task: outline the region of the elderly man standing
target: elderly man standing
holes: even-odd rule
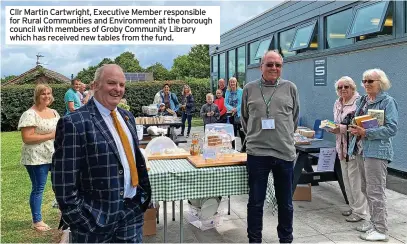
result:
[[[225,80],[221,78],[220,80],[219,78],[218,85],[218,89],[222,90],[223,95],[222,95],[225,99],[226,90],[227,92],[227,87],[225,83]]]
[[[55,148],[51,169],[53,189],[62,214],[62,222],[71,228],[73,243],[125,242],[142,243],[143,213],[147,208],[151,198],[151,189],[145,161],[139,149],[134,116],[129,112],[117,107],[125,92],[125,77],[121,68],[113,63],[99,67],[95,73],[95,88],[94,97],[82,107],[59,120],[56,131]]]
[[[293,213],[292,196],[293,166],[296,155],[293,136],[297,126],[299,110],[299,98],[295,84],[280,77],[283,63],[283,59],[277,51],[268,51],[264,56],[261,63],[262,78],[249,83],[244,87],[241,107],[242,121],[242,127],[246,134],[247,148],[247,167],[249,182],[249,199],[247,207],[247,230],[250,243],[261,243],[262,239],[263,217],[263,209],[269,173],[273,173],[275,190],[278,206],[278,223],[277,230],[280,243],[291,243],[293,239]]]

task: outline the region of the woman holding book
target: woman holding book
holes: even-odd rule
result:
[[[367,215],[367,201],[365,196],[361,190],[361,173],[355,160],[355,156],[347,156],[347,147],[349,139],[349,133],[347,132],[349,123],[349,118],[354,115],[356,108],[356,101],[360,96],[356,90],[357,88],[353,79],[347,76],[343,76],[335,84],[335,89],[339,97],[336,101],[333,108],[334,120],[337,128],[328,130],[336,135],[336,148],[341,164],[343,179],[350,209],[343,212],[342,215],[347,216],[345,221],[352,222],[358,222],[365,219]]]
[[[392,144],[392,138],[396,135],[398,128],[398,106],[394,98],[389,95],[386,91],[392,86],[385,73],[379,69],[370,69],[363,73],[362,85],[366,91],[366,95],[360,97],[356,102],[355,121],[358,121],[358,117],[369,114],[378,120],[378,125],[375,127],[368,127],[364,128],[360,123],[351,125],[350,131],[353,136],[350,142],[348,153],[349,157],[355,155],[357,163],[361,172],[362,187],[362,191],[366,197],[369,206],[370,220],[356,229],[364,233],[359,238],[370,241],[383,241],[388,240],[387,211],[385,190],[386,186],[387,169],[388,163],[392,161],[394,154]]]

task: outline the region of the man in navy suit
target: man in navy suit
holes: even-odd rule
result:
[[[52,163],[52,184],[62,215],[61,221],[65,226],[69,226],[72,234],[73,243],[125,242],[142,243],[142,236],[143,214],[147,208],[151,198],[151,189],[147,171],[145,161],[139,149],[134,116],[129,112],[117,107],[125,92],[125,77],[121,68],[113,63],[98,68],[95,74],[95,89],[94,96],[88,103],[72,113],[60,119],[57,126],[55,142],[55,150]]]

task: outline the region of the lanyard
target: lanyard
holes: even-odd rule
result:
[[[277,82],[271,95],[269,99],[266,102],[266,99],[263,93],[262,82],[260,79],[259,86],[260,90],[263,98],[263,100],[266,106],[266,112],[267,118],[270,118],[269,114],[270,114],[269,110],[269,106],[271,102],[273,96],[278,86],[279,82],[279,80],[277,80]]]

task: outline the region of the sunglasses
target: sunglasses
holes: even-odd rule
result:
[[[344,88],[345,89],[349,89],[349,86],[347,85],[343,86],[339,86],[338,85],[337,90],[342,90]]]
[[[270,68],[274,67],[279,68],[283,67],[282,66],[282,64],[280,63],[266,63],[265,65]]]
[[[370,84],[375,83],[373,82],[377,80],[362,80],[363,85],[364,84],[369,83]]]

